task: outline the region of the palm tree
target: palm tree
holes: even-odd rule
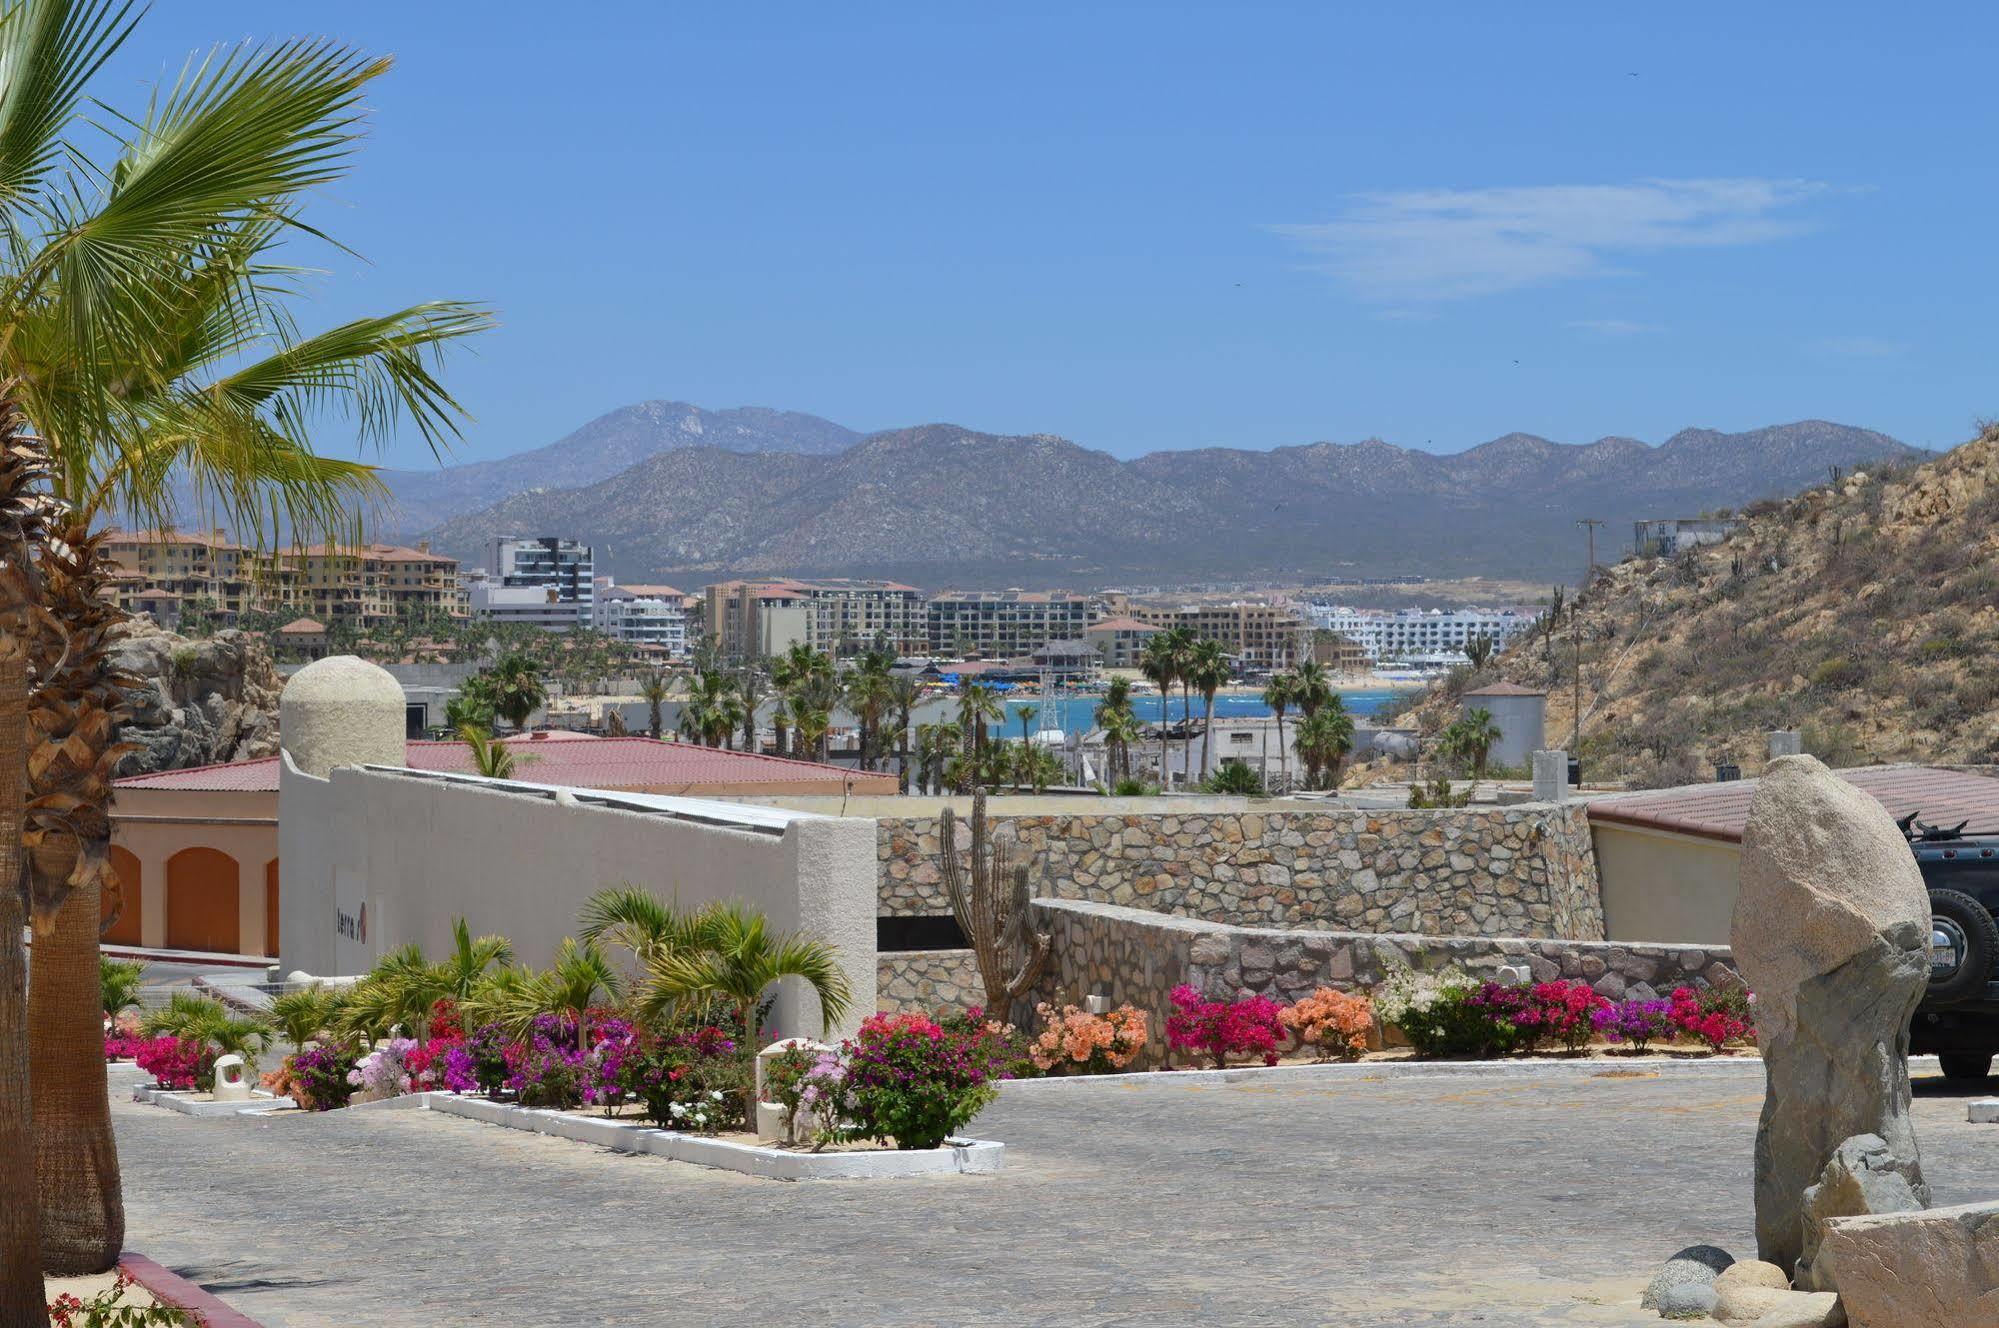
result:
[[[445,723],[448,728],[461,732],[469,727],[488,732],[492,730],[495,718],[490,698],[478,684],[482,681],[475,675],[462,684],[458,695],[447,700],[445,711]]]
[[[941,791],[945,768],[951,758],[961,748],[961,730],[955,722],[942,722],[917,726],[917,749],[919,765],[919,783],[923,792]]]
[[[921,696],[921,686],[913,676],[899,675],[890,680],[889,699],[896,715],[895,736],[898,765],[899,792],[906,794],[910,791],[910,748],[913,711]]]
[[[1321,664],[1308,660],[1298,666],[1294,673],[1293,698],[1306,718],[1314,717],[1320,709],[1335,701],[1338,695]]]
[[[91,529],[120,505],[162,524],[171,514],[176,473],[255,538],[285,527],[302,539],[355,531],[353,501],[381,490],[368,467],[313,456],[305,432],[331,406],[353,406],[365,440],[379,441],[407,417],[435,444],[452,431],[456,408],[424,365],[425,353],[485,322],[463,306],[427,305],[301,338],[283,309],[295,273],[266,258],[280,241],[308,233],[295,222],[297,197],[339,177],[357,131],[360,90],[387,66],[320,42],[245,49],[189,69],[176,89],[133,120],[80,109],[88,82],[132,28],[131,7],[66,0],[21,0],[0,14],[0,117],[9,127],[0,184],[12,269],[0,288],[0,434],[12,449],[25,422],[48,460],[56,516],[41,607],[63,643],[47,653],[27,723],[35,744],[25,810],[18,785],[0,785],[9,818],[26,813],[26,828],[0,827],[0,843],[26,848],[38,942],[37,979],[29,996],[35,1046],[25,1052],[10,955],[0,965],[0,1233],[0,1305],[31,1304],[14,1257],[37,1218],[12,1190],[26,1167],[14,1126],[33,1118],[46,1233],[42,1253],[52,1271],[97,1272],[114,1261],[123,1229],[90,974],[108,845],[108,778],[123,710],[105,652],[108,571]],[[26,450],[0,468],[0,696],[18,703],[25,685],[21,615],[32,592],[31,525],[7,515],[7,504],[37,460]],[[83,125],[125,125],[114,165],[63,139]],[[13,1110],[30,1059],[36,1067],[33,1110]],[[19,934],[0,906],[0,956]],[[10,745],[0,747],[0,767],[18,767]]]
[[[860,655],[845,688],[845,702],[859,720],[861,744],[860,765],[863,770],[874,770],[881,749],[880,732],[883,717],[891,705],[893,653],[870,648]]]
[[[816,993],[821,1007],[823,1034],[844,1014],[852,995],[834,948],[826,942],[793,933],[771,933],[764,914],[738,904],[713,904],[700,914],[694,945],[656,955],[648,964],[649,982],[637,1006],[642,1018],[657,1019],[686,1002],[718,998],[733,1006],[744,1034],[743,1049],[748,1057],[756,1054],[758,1007],[766,990],[786,977],[801,979]]]
[[[970,681],[961,684],[958,721],[967,758],[975,759],[985,752],[989,740],[988,723],[1003,722],[1004,710],[992,688]]]
[[[1185,681],[1202,695],[1204,707],[1201,773],[1204,779],[1211,769],[1211,735],[1215,696],[1221,687],[1227,685],[1231,676],[1230,662],[1225,650],[1219,642],[1212,640],[1200,640],[1190,653],[1184,676]]]
[[[501,935],[483,935],[473,938],[466,920],[462,916],[453,923],[453,948],[442,964],[449,996],[456,1001],[464,1001],[487,970],[497,965],[503,966],[512,963],[514,953],[510,939]]]
[[[470,751],[475,772],[484,777],[503,780],[514,778],[517,766],[517,757],[504,743],[497,740],[488,732],[475,726],[465,725],[457,729],[457,735]]]
[[[1341,765],[1353,746],[1353,721],[1335,694],[1329,704],[1304,717],[1297,727],[1297,745],[1307,768],[1307,784],[1315,788],[1324,786],[1323,773],[1331,771],[1331,787],[1338,787]]]
[[[663,953],[694,944],[696,915],[683,912],[639,887],[628,884],[600,889],[587,900],[579,915],[579,933],[584,942],[593,944],[608,940],[630,951],[641,969]]]
[[[271,1001],[269,1017],[278,1034],[296,1053],[321,1036],[332,1020],[338,1004],[338,994],[323,985],[316,984],[276,995]]]
[[[1459,730],[1458,745],[1472,763],[1474,780],[1484,779],[1491,749],[1503,736],[1489,710],[1483,707],[1476,707],[1466,712],[1452,727]]]
[[[1016,715],[1021,725],[1022,737],[1022,742],[1027,743],[1030,739],[1030,726],[1040,713],[1040,707],[1036,705],[1023,705],[1017,708]]]
[[[833,666],[829,658],[806,643],[793,643],[784,655],[777,658],[772,665],[772,681],[794,716],[797,711],[796,699],[800,689],[832,674]],[[795,748],[788,755],[803,759],[806,754],[806,743],[794,733]],[[780,733],[779,754],[784,756],[782,737]],[[787,712],[781,707],[780,716]]]
[[[358,1030],[372,1034],[401,1026],[420,1042],[427,1039],[432,1009],[438,1000],[455,995],[454,975],[448,965],[431,963],[420,946],[412,941],[382,957],[363,980],[350,989],[346,1004]]]
[[[1138,737],[1138,727],[1131,701],[1131,681],[1119,675],[1111,679],[1106,688],[1104,698],[1095,708],[1093,720],[1104,733],[1112,781],[1130,778],[1129,744]]]
[[[679,723],[681,735],[706,746],[719,747],[733,734],[737,719],[739,699],[727,676],[715,669],[696,672],[690,681],[688,697],[682,706]]]
[[[589,1012],[599,993],[615,1000],[621,989],[621,977],[595,942],[577,943],[574,938],[565,937],[557,952],[553,966],[541,978],[542,1012],[573,1015],[577,1028],[577,1044],[580,1051],[589,1050]]]
[[[140,1021],[141,1030],[147,1037],[172,1036],[213,1044],[221,1053],[240,1055],[253,1067],[256,1057],[268,1046],[271,1026],[261,1018],[234,1015],[214,999],[183,991],[171,994],[167,1005],[149,1012]]]
[[[1158,687],[1161,695],[1161,787],[1170,790],[1172,784],[1168,754],[1170,742],[1165,733],[1169,723],[1168,700],[1172,686],[1179,680],[1190,635],[1184,628],[1172,628],[1154,634],[1147,641],[1140,658],[1140,673]]]
[[[1293,674],[1281,672],[1272,676],[1261,697],[1275,717],[1280,751],[1280,781],[1288,786],[1288,757],[1284,726],[1284,718],[1287,710],[1297,696],[1297,680]]]
[[[545,704],[547,692],[538,667],[526,653],[513,652],[504,656],[486,671],[492,704],[496,714],[516,730],[522,730],[533,712]]]
[[[766,694],[765,676],[754,667],[746,666],[737,670],[733,676],[736,696],[740,709],[739,721],[743,736],[743,750],[755,754],[759,749],[757,734],[757,712]]]
[[[639,682],[639,695],[648,705],[648,735],[657,741],[662,736],[662,707],[669,694],[669,675],[663,670],[654,669]]]
[[[99,966],[100,1003],[103,1015],[108,1018],[114,1018],[126,1009],[138,1006],[143,968],[141,964],[114,960],[100,956]]]

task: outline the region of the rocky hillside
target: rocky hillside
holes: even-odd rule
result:
[[[454,465],[428,470],[392,471],[385,475],[397,506],[381,533],[402,538],[523,491],[538,488],[574,488],[605,479],[645,459],[682,448],[714,448],[733,452],[831,454],[853,445],[862,435],[829,421],[806,414],[755,407],[710,411],[682,402],[649,401],[612,410],[549,445],[492,461]]]
[[[131,693],[135,715],[121,730],[120,739],[140,745],[122,761],[118,774],[125,776],[275,755],[278,748],[278,697],[282,686],[261,637],[232,629],[206,639],[189,639],[156,627],[148,618],[127,623],[113,657],[116,669],[144,680],[144,685]]]
[[[1782,501],[1757,504],[1745,526],[1724,542],[1671,560],[1633,559],[1604,570],[1556,632],[1519,642],[1483,675],[1547,689],[1549,741],[1566,744],[1575,708],[1576,657],[1581,656],[1583,754],[1591,774],[1650,786],[1712,778],[1713,762],[1730,758],[1752,775],[1763,767],[1770,728],[1801,728],[1807,748],[1836,765],[1894,761],[1999,762],[1999,546],[1999,431],[1993,431],[1925,465],[1864,469]],[[1456,711],[1447,698],[1436,697],[1419,712],[1433,730]]]
[[[1730,435],[1689,429],[1656,448],[1625,437],[1572,446],[1514,433],[1459,454],[1439,455],[1380,442],[1156,453],[1127,462],[1050,435],[998,436],[942,424],[876,434],[835,455],[744,456],[702,447],[666,452],[591,486],[524,492],[430,531],[438,547],[466,559],[499,531],[572,534],[595,544],[600,565],[626,580],[701,581],[731,574],[888,575],[930,588],[946,584],[1071,585],[1301,579],[1392,571],[1568,580],[1581,559],[1576,517],[1602,517],[1612,551],[1640,516],[1689,515],[1794,491],[1836,466],[1923,455],[1879,433],[1818,421]]]

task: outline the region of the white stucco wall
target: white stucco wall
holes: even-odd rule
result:
[[[1739,882],[1740,845],[1601,821],[1592,824],[1592,841],[1597,862],[1607,939],[1615,941],[1727,945]]]
[[[579,907],[597,889],[630,882],[687,908],[732,899],[762,910],[776,930],[804,929],[837,945],[855,1000],[834,1034],[850,1033],[875,1006],[876,835],[873,820],[799,815],[776,834],[398,773],[342,767],[320,780],[285,762],[280,793],[280,849],[283,860],[282,946],[287,968],[320,973],[354,973],[391,948],[414,940],[434,955],[448,948],[452,923],[462,915],[475,933],[507,934],[523,962],[546,964],[563,936],[574,934]],[[785,983],[767,1032],[817,1035],[820,1029],[817,999],[798,983]],[[366,942],[353,933],[363,903],[366,909]]]

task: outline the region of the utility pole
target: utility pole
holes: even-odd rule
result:
[[[1586,528],[1588,537],[1588,560],[1584,585],[1585,590],[1592,579],[1597,563],[1594,552],[1594,544],[1595,528],[1607,523],[1602,519],[1592,518],[1581,518],[1576,523]]]

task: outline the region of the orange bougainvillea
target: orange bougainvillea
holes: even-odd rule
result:
[[[1144,1049],[1147,1039],[1147,1019],[1145,1013],[1127,1004],[1100,1017],[1068,1004],[1058,1014],[1050,1004],[1044,1003],[1036,1008],[1044,1027],[1027,1051],[1032,1062],[1044,1072],[1066,1069],[1081,1073],[1104,1073],[1124,1068]]]
[[[1356,1056],[1366,1050],[1375,1021],[1371,1000],[1364,994],[1350,994],[1323,987],[1309,996],[1282,1010],[1278,1019],[1297,1037],[1301,1047],[1309,1046],[1315,1049],[1322,1059]]]

